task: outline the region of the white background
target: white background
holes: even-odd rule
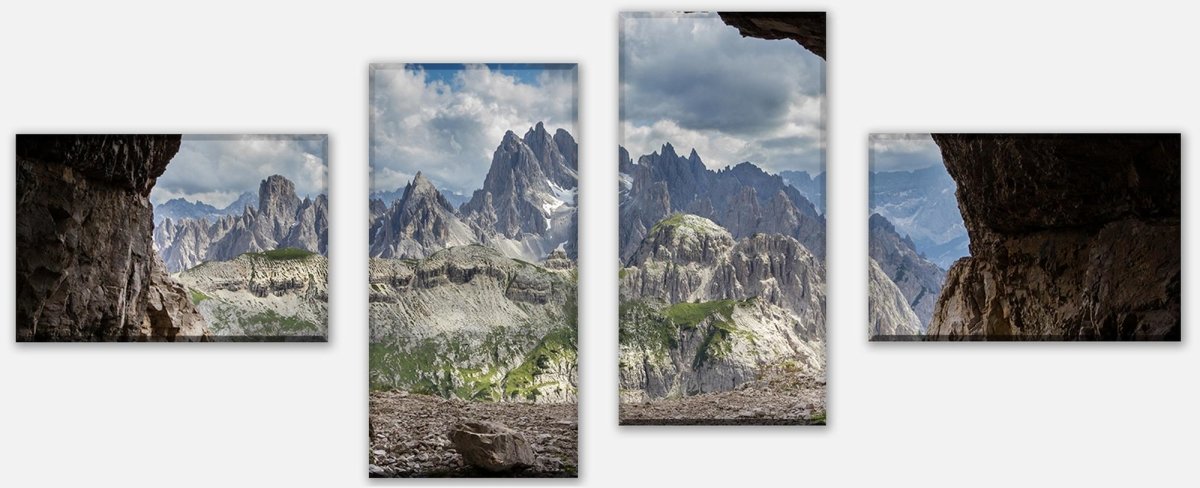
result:
[[[367,81],[370,62],[433,61],[557,61],[581,63],[581,481],[565,482],[592,486],[668,483],[672,486],[1197,486],[1195,441],[1200,435],[1199,353],[1189,328],[1183,344],[873,344],[865,342],[867,136],[872,131],[1169,131],[1185,133],[1185,216],[1194,219],[1199,185],[1188,136],[1200,133],[1196,46],[1200,46],[1195,1],[1070,2],[853,1],[808,3],[758,1],[754,8],[828,10],[829,125],[829,426],[824,428],[619,428],[616,424],[616,277],[617,13],[621,10],[719,8],[730,4],[628,2],[494,1],[468,5],[447,1],[355,3],[200,1],[184,3],[64,0],[0,6],[0,135],[3,170],[0,362],[0,486],[233,486],[346,487],[367,485],[366,391]],[[14,223],[13,136],[21,131],[154,132],[314,132],[331,134],[331,341],[318,345],[13,344]],[[1194,317],[1196,262],[1185,252],[1185,317]],[[474,484],[547,484],[543,481],[492,480]],[[1187,221],[1184,243],[1196,243],[1194,220]]]

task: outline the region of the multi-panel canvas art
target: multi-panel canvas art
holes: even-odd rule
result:
[[[574,64],[499,64],[477,65],[412,64],[371,66],[370,80],[370,474],[374,477],[575,477],[577,470],[577,209],[578,175],[577,70]]]
[[[620,19],[619,275],[620,423],[625,424],[819,424],[825,423],[826,238],[825,205],[825,17],[823,13],[720,13],[624,13]]]
[[[18,135],[16,139],[17,185],[16,279],[17,341],[47,342],[142,341],[324,341],[327,335],[327,259],[328,203],[326,195],[327,137],[322,135]]]
[[[1181,138],[1179,134],[877,134],[870,138],[869,297],[869,337],[876,340],[1179,341],[1181,337],[1181,207]]]

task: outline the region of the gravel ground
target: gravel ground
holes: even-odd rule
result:
[[[825,378],[798,376],[780,371],[766,372],[763,379],[746,383],[731,391],[704,394],[672,399],[664,399],[641,403],[625,403],[620,405],[620,421],[622,425],[825,425]]]
[[[577,404],[545,404],[474,402],[394,391],[390,392],[372,392],[370,396],[370,477],[575,477],[578,469],[577,450]],[[447,436],[449,429],[459,422],[480,420],[496,422],[522,433],[532,446],[537,462],[534,467],[502,473],[491,473],[465,465],[463,459],[453,448]]]

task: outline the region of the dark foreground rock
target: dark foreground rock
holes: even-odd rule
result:
[[[16,332],[18,341],[161,341],[206,340],[210,334],[184,289],[170,278],[152,245],[153,217],[148,194],[180,146],[180,135],[17,135]]]
[[[620,424],[625,425],[825,425],[825,378],[798,375],[776,369],[764,372],[763,378],[740,385],[736,390],[639,403],[624,403],[620,405]]]
[[[1177,134],[934,134],[948,171],[957,183],[957,199],[970,237],[971,257],[961,259],[950,269],[929,328],[930,340],[1177,340],[1181,338],[1181,137]]]
[[[726,24],[738,29],[740,34],[746,37],[755,37],[765,39],[792,39],[822,58],[826,58],[826,16],[824,12],[719,12],[720,17]]]
[[[577,475],[577,404],[547,404],[472,402],[394,391],[390,392],[372,392],[370,398],[370,476],[375,477],[573,477]],[[532,456],[532,466],[514,466],[507,471],[495,472],[471,465],[455,447],[448,434],[452,428],[467,422],[487,422],[501,424],[527,440]]]

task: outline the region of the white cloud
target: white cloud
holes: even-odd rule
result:
[[[905,171],[929,167],[943,163],[939,146],[933,140],[928,133],[922,134],[871,134],[869,141],[871,171]]]
[[[693,146],[711,169],[749,160],[769,171],[800,170],[822,172],[824,164],[824,61],[792,40],[767,40],[742,37],[735,28],[726,25],[714,14],[623,14],[622,18],[621,79],[622,143],[635,160],[669,142],[684,154]]]
[[[520,76],[484,65],[454,66],[388,65],[372,67],[371,106],[371,142],[372,190],[387,191],[403,187],[418,170],[443,189],[468,194],[480,187],[490,165],[492,155],[507,130],[521,135],[538,122],[544,122],[549,131],[562,127],[576,137],[576,74],[573,67],[529,67],[536,75]]]
[[[184,135],[180,149],[157,182],[150,198],[157,205],[174,198],[205,202],[219,208],[233,202],[243,192],[257,193],[260,181],[274,174],[282,175],[293,182],[300,197],[314,197],[327,191],[326,136],[272,135]]]

